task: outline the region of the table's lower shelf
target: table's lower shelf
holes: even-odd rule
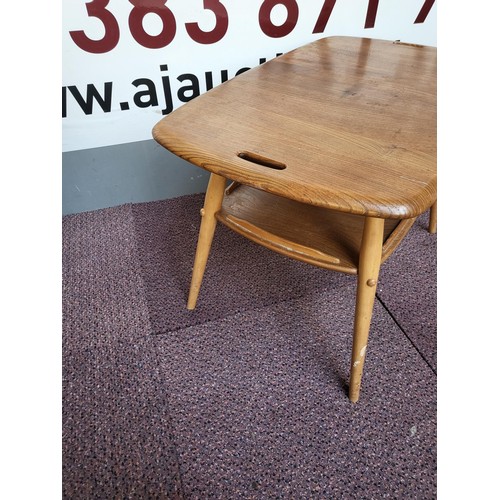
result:
[[[236,189],[231,190],[225,195],[221,211],[216,216],[218,220],[237,232],[262,245],[287,256],[322,267],[357,275],[359,254],[365,218],[361,216],[343,213],[290,200],[240,184]],[[386,219],[385,223],[382,262],[387,259],[410,229],[415,219],[397,220]]]

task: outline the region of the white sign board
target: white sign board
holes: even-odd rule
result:
[[[318,38],[335,35],[370,37],[436,46],[436,6],[432,0],[267,0],[96,0],[64,0],[63,5],[63,75],[62,100],[63,152],[151,139],[151,128],[165,115],[196,96],[248,69]]]

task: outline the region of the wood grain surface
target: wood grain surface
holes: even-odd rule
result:
[[[312,206],[271,194],[246,186],[241,186],[224,197],[222,208],[217,214],[217,219],[238,233],[264,246],[284,255],[321,267],[350,274],[357,274],[360,250],[365,221],[365,217]],[[414,219],[406,219],[402,221],[387,219],[384,226],[384,245],[382,253],[382,262],[386,260],[413,224]]]
[[[294,200],[353,214],[394,219],[414,218],[429,208],[436,199],[436,48],[356,37],[329,37],[318,40],[252,69],[218,86],[177,109],[158,123],[153,130],[154,139],[175,154],[209,171],[253,187]]]

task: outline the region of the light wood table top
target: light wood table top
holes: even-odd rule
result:
[[[414,218],[429,208],[436,200],[436,48],[373,39],[349,37],[330,37],[321,39],[283,55],[227,81],[179,108],[159,122],[152,131],[156,141],[175,154],[213,173],[288,199],[352,214],[391,219]]]

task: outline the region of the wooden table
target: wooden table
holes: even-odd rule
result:
[[[153,129],[154,139],[175,154],[211,172],[205,199],[188,303],[189,310],[195,307],[217,220],[252,240],[282,254],[332,270],[358,275],[349,394],[351,401],[358,401],[378,276],[380,266],[398,246],[418,216],[431,207],[429,232],[436,231],[436,48],[367,38],[331,37],[315,41],[235,77],[182,106],[161,120]],[[226,190],[227,179],[234,181]]]

